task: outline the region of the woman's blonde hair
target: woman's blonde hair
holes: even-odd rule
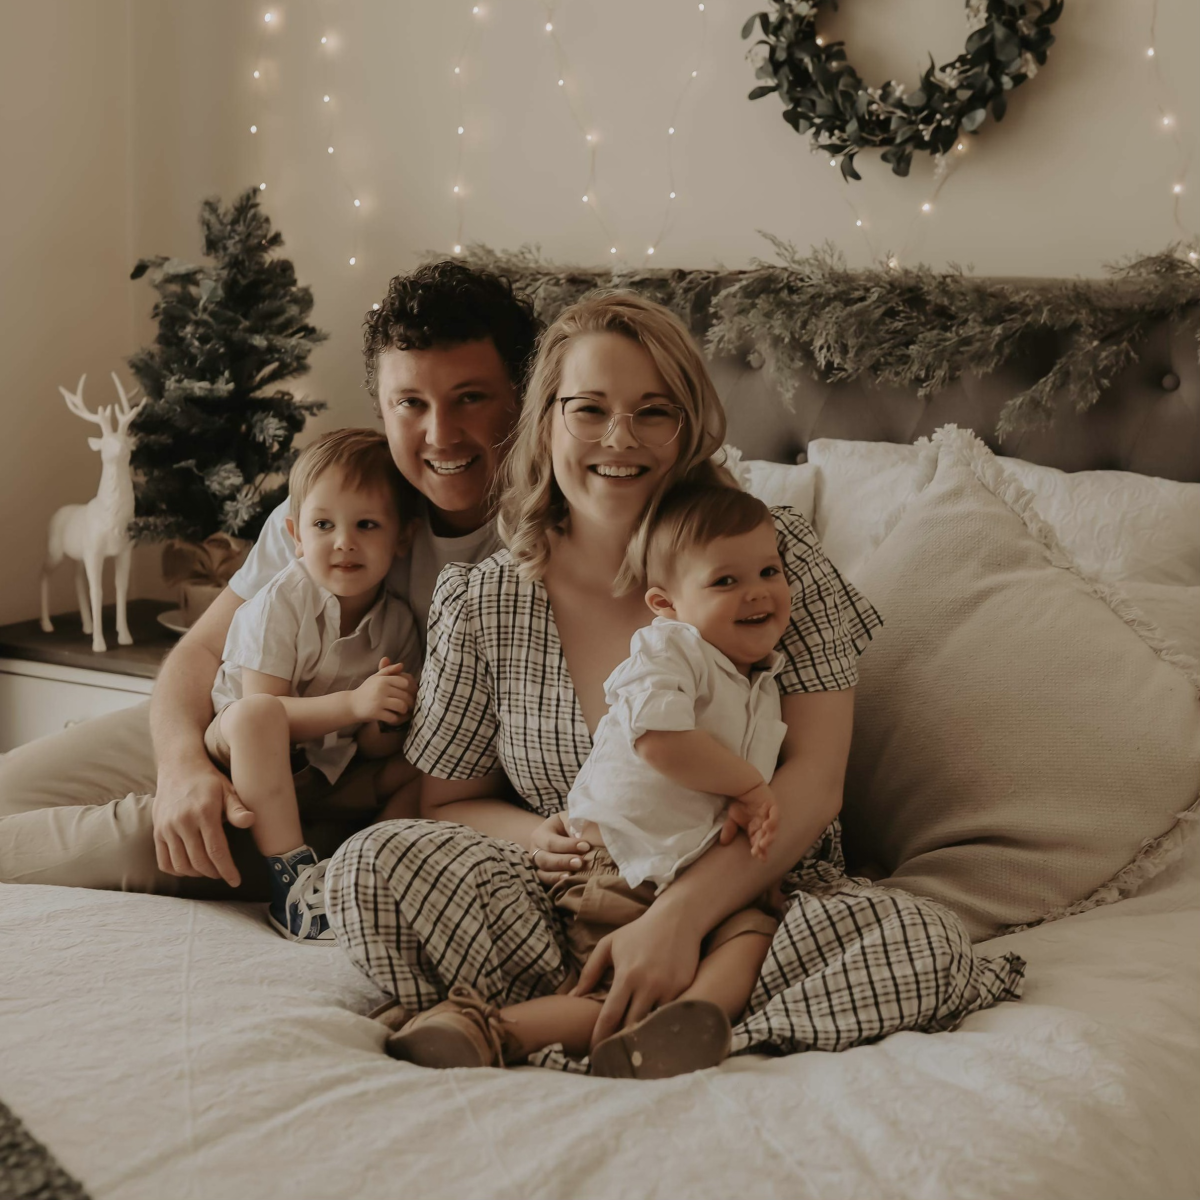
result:
[[[568,517],[566,501],[555,480],[550,453],[550,429],[567,350],[576,338],[594,333],[616,333],[631,339],[649,353],[675,402],[684,409],[684,421],[678,437],[679,457],[657,487],[632,537],[627,555],[614,583],[614,595],[624,594],[640,583],[649,521],[661,497],[678,481],[731,482],[727,473],[709,460],[723,443],[726,426],[724,411],[701,353],[682,322],[668,310],[629,291],[609,290],[591,293],[562,312],[541,336],[511,449],[504,462],[499,480],[498,527],[524,578],[541,578],[550,555],[549,531],[562,528]]]

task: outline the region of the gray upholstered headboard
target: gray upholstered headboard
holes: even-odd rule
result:
[[[728,415],[728,441],[741,449],[746,457],[794,462],[810,440],[821,437],[906,443],[949,422],[973,429],[1000,453],[1065,470],[1116,469],[1190,482],[1200,482],[1200,380],[1195,325],[1191,322],[1162,323],[1153,327],[1138,360],[1124,371],[1094,407],[1081,414],[1063,411],[1049,428],[1022,431],[1000,440],[994,435],[999,413],[1005,402],[1040,376],[1053,355],[1053,338],[1030,343],[1022,355],[987,377],[968,375],[926,400],[913,391],[869,386],[861,382],[826,384],[810,377],[801,380],[790,408],[785,405],[756,353],[711,360],[713,375]]]

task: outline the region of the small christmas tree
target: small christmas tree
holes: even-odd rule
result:
[[[133,425],[138,438],[131,460],[138,475],[136,515],[130,529],[141,542],[176,539],[197,544],[216,532],[252,539],[286,491],[286,476],[297,454],[291,444],[309,416],[326,408],[325,403],[300,400],[273,385],[307,372],[311,349],[329,336],[308,322],[313,304],[311,289],[298,286],[292,261],[271,255],[284,242],[260,208],[257,190],[250,189],[224,211],[217,199],[204,200],[200,216],[208,265],[196,265],[163,256],[138,260],[130,278],[146,275],[159,295],[152,312],[159,325],[154,344],[137,351],[128,362],[149,400]]]

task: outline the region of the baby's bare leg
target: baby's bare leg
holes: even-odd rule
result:
[[[772,938],[763,932],[746,931],[732,938],[715,949],[701,961],[694,981],[679,999],[711,1001],[722,1008],[733,1024],[738,1021],[750,997],[771,945]]]
[[[230,746],[230,774],[235,789],[242,802],[256,816],[251,830],[256,845],[263,855],[283,855],[304,844],[290,762],[290,733],[286,711],[276,696],[254,694],[233,703],[221,714],[221,730]]]
[[[601,1001],[567,995],[553,995],[541,997],[504,1008],[501,1016],[510,1023],[512,1032],[520,1043],[525,1057],[550,1045],[561,1044],[566,1054],[572,1057],[583,1057],[589,1053],[593,1029],[601,1009]]]

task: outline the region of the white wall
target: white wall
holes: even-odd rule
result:
[[[895,252],[904,262],[961,263],[987,274],[1094,275],[1116,257],[1155,251],[1200,225],[1200,166],[1176,206],[1171,187],[1200,128],[1199,5],[1193,0],[1158,0],[1157,57],[1147,59],[1151,0],[1069,0],[1046,69],[1015,95],[1005,122],[986,124],[943,188],[929,217],[919,213],[932,188],[928,163],[901,180],[868,153],[858,160],[864,181],[849,185],[780,120],[778,100],[746,101],[754,77],[737,32],[756,2],[669,0],[563,0],[550,9],[565,64],[544,29],[548,8],[535,0],[480,0],[481,16],[471,16],[472,0],[254,0],[47,0],[12,7],[0,51],[7,90],[38,99],[13,116],[18,170],[0,180],[0,224],[5,242],[3,383],[16,426],[2,453],[5,500],[29,494],[29,532],[14,536],[11,581],[0,593],[0,619],[33,614],[41,522],[57,504],[80,497],[88,452],[53,388],[87,368],[97,379],[147,336],[151,289],[124,281],[133,258],[150,253],[196,254],[198,203],[204,195],[265,181],[263,200],[316,299],[315,321],[333,334],[297,389],[333,402],[314,428],[371,420],[360,386],[360,316],[393,274],[461,240],[508,248],[536,242],[555,260],[675,266],[740,265],[771,251],[755,231],[768,230],[805,248],[829,240],[858,265]],[[866,78],[915,78],[928,51],[945,62],[965,38],[959,4],[936,0],[845,0],[823,32],[848,40],[851,59]],[[598,136],[595,177],[567,101]],[[1168,96],[1174,129],[1163,129],[1158,104]],[[65,303],[74,315],[67,332],[58,314]],[[37,467],[17,482],[16,462]]]

